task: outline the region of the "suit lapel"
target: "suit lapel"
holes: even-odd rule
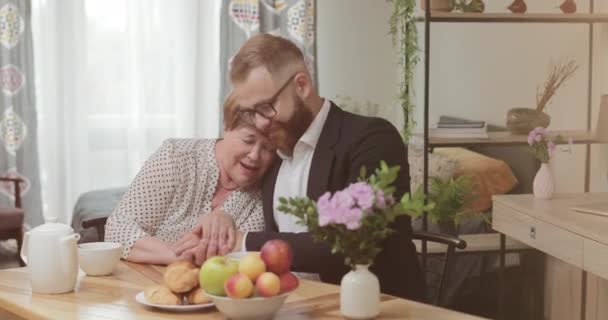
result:
[[[278,231],[278,227],[274,218],[274,190],[280,167],[282,163],[282,159],[277,159],[273,164],[264,179],[262,192],[263,198],[263,207],[266,229],[269,229],[273,231]]]
[[[330,175],[334,164],[335,156],[334,147],[338,140],[342,121],[343,114],[340,108],[331,103],[330,110],[324,125],[312,158],[307,187],[307,195],[310,199],[317,200],[324,192],[328,191],[328,185],[331,177]]]

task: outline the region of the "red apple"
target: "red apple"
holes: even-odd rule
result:
[[[260,296],[267,297],[271,297],[277,295],[280,291],[281,286],[280,285],[280,281],[279,277],[275,274],[270,272],[265,272],[260,275],[257,279],[255,285],[256,291]]]
[[[282,274],[279,276],[280,282],[280,293],[290,292],[291,291],[297,288],[299,284],[299,280],[293,273],[289,272]]]
[[[224,289],[227,295],[232,298],[236,298],[240,299],[250,297],[253,291],[253,283],[247,275],[240,273],[238,273],[233,275],[225,282]]]
[[[276,274],[282,274],[288,272],[292,263],[293,255],[291,248],[288,243],[282,240],[270,240],[265,243],[261,249],[260,254],[262,259],[266,265],[268,271],[272,272]]]

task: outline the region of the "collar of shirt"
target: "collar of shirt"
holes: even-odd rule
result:
[[[330,108],[330,103],[328,99],[324,99],[324,101],[320,110],[309,127],[298,141],[294,147],[294,154],[296,148],[301,145],[302,146],[306,146],[312,149],[315,148],[323,128],[329,112]],[[292,158],[277,150],[277,154],[282,160],[286,160]]]

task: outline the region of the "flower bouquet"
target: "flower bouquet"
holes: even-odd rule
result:
[[[362,168],[358,182],[351,184],[344,189],[334,193],[326,192],[316,202],[306,197],[301,198],[279,199],[280,203],[278,210],[300,218],[299,223],[306,226],[315,241],[320,241],[331,244],[333,254],[343,254],[346,264],[353,269],[343,277],[341,285],[341,310],[344,316],[357,318],[374,317],[378,312],[380,291],[378,279],[367,269],[381,249],[380,243],[395,231],[390,226],[400,215],[420,213],[432,209],[434,204],[425,204],[424,193],[406,194],[399,199],[394,198],[395,189],[392,185],[398,176],[399,166],[389,167],[382,161],[375,173],[366,178],[366,168]]]
[[[534,179],[533,186],[533,192],[535,197],[541,199],[549,199],[552,197],[555,187],[555,180],[548,164],[555,153],[558,144],[563,142],[562,136],[558,136],[553,139],[549,137],[545,128],[541,127],[537,127],[528,134],[527,141],[530,148],[530,152],[535,158],[541,162],[541,166]],[[570,138],[570,144],[572,144],[572,140]]]

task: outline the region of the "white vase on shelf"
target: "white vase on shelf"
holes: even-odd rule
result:
[[[340,293],[340,310],[342,315],[350,319],[370,319],[374,318],[379,314],[380,298],[380,288],[378,278],[373,273],[369,271],[369,265],[356,265],[354,270],[347,273],[341,280]]]
[[[555,189],[555,180],[551,169],[547,163],[542,163],[540,168],[535,177],[533,183],[533,191],[535,198],[542,199],[551,199]]]

